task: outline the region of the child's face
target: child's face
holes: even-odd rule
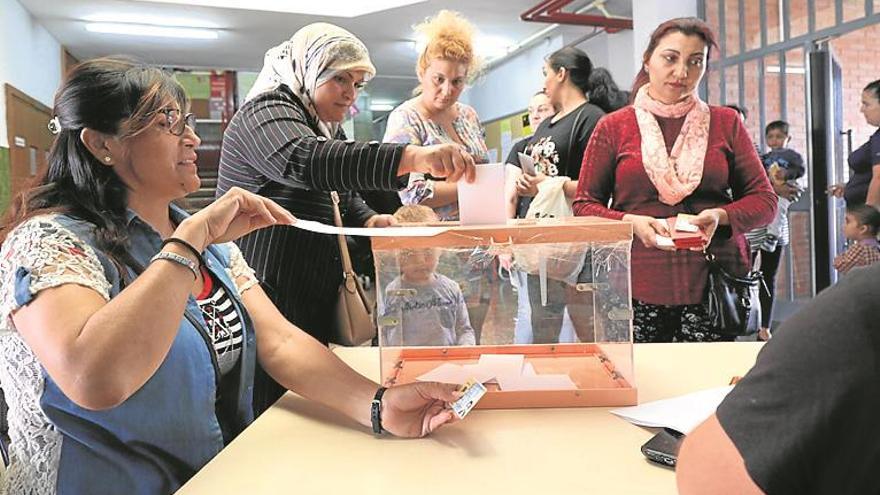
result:
[[[401,272],[405,281],[413,283],[426,283],[430,281],[437,267],[439,259],[439,254],[437,248],[427,248],[425,249],[406,249],[401,251],[398,257]]]
[[[861,240],[867,231],[866,227],[858,222],[858,220],[851,214],[847,213],[845,216],[845,220],[843,232],[845,237],[850,240]]]
[[[771,129],[766,135],[766,140],[768,147],[775,150],[776,149],[784,148],[786,146],[789,136],[779,129]]]

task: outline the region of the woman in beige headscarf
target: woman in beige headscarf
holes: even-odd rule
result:
[[[355,101],[359,90],[376,73],[365,45],[348,31],[322,22],[303,27],[288,41],[267,51],[264,66],[254,86],[224,133],[217,192],[218,196],[235,186],[271,198],[300,218],[332,224],[334,215],[329,191],[338,191],[344,223],[351,226],[384,227],[394,222],[390,215],[379,215],[368,207],[354,190],[398,190],[400,177],[416,172],[445,176],[451,181],[473,173],[473,159],[456,145],[418,146],[395,144],[363,143],[347,140],[340,126]],[[238,241],[245,257],[284,316],[323,343],[329,342],[338,288],[342,273],[337,238],[296,229],[278,227],[261,230]],[[257,414],[277,400],[283,390],[259,370],[255,387],[255,409]]]

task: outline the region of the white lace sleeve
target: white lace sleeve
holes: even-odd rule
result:
[[[42,290],[66,284],[76,284],[93,289],[109,301],[110,284],[105,275],[101,264],[94,250],[71,231],[63,227],[51,216],[40,216],[31,219],[14,229],[0,248],[0,286],[4,287],[0,293],[0,317],[5,321],[12,311],[29,302]]]
[[[230,250],[230,262],[226,271],[235,284],[240,296],[247,290],[259,283],[254,270],[247,264],[238,246],[231,242],[227,244]]]

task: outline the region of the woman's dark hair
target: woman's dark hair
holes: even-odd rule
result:
[[[855,218],[859,225],[864,225],[868,227],[871,235],[876,236],[880,230],[880,210],[873,206],[865,204],[860,205],[850,206],[846,207],[846,213],[850,214]]]
[[[565,47],[554,52],[546,58],[546,62],[554,71],[558,72],[561,68],[565,68],[572,83],[586,95],[589,90],[589,79],[593,68],[591,60],[586,53],[579,49],[572,47]]]
[[[710,57],[712,48],[717,46],[716,38],[714,33],[710,27],[703,21],[694,17],[672,19],[664,22],[657,27],[651,35],[648,45],[643,55],[642,66],[634,81],[630,96],[630,102],[633,101],[639,89],[649,81],[649,76],[644,66],[648,61],[662,38],[671,33],[678,32],[688,36],[699,36],[703,40],[707,47],[707,53],[706,58],[707,64]]]
[[[168,72],[125,58],[114,57],[90,60],[73,67],[55,95],[53,127],[58,131],[50,151],[47,170],[35,178],[33,184],[14,198],[0,228],[0,244],[13,228],[32,217],[47,213],[63,213],[94,224],[97,247],[108,255],[126,281],[128,272],[122,268],[133,261],[128,251],[129,244],[126,230],[127,189],[112,167],[103,164],[86,148],[80,136],[85,128],[122,139],[131,138],[148,128],[156,112],[177,102],[182,110],[188,107],[184,90]]]
[[[863,91],[870,91],[876,99],[880,100],[880,79],[873,81],[864,87]]]
[[[604,68],[598,67],[593,69],[589,78],[589,101],[600,108],[606,113],[610,113],[627,105],[628,96],[620,90],[609,71]]]

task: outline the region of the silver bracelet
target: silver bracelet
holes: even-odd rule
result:
[[[166,251],[161,251],[152,257],[150,261],[151,263],[157,260],[167,260],[183,266],[189,269],[193,274],[196,279],[198,279],[198,267],[195,262],[188,258],[177,253]]]

